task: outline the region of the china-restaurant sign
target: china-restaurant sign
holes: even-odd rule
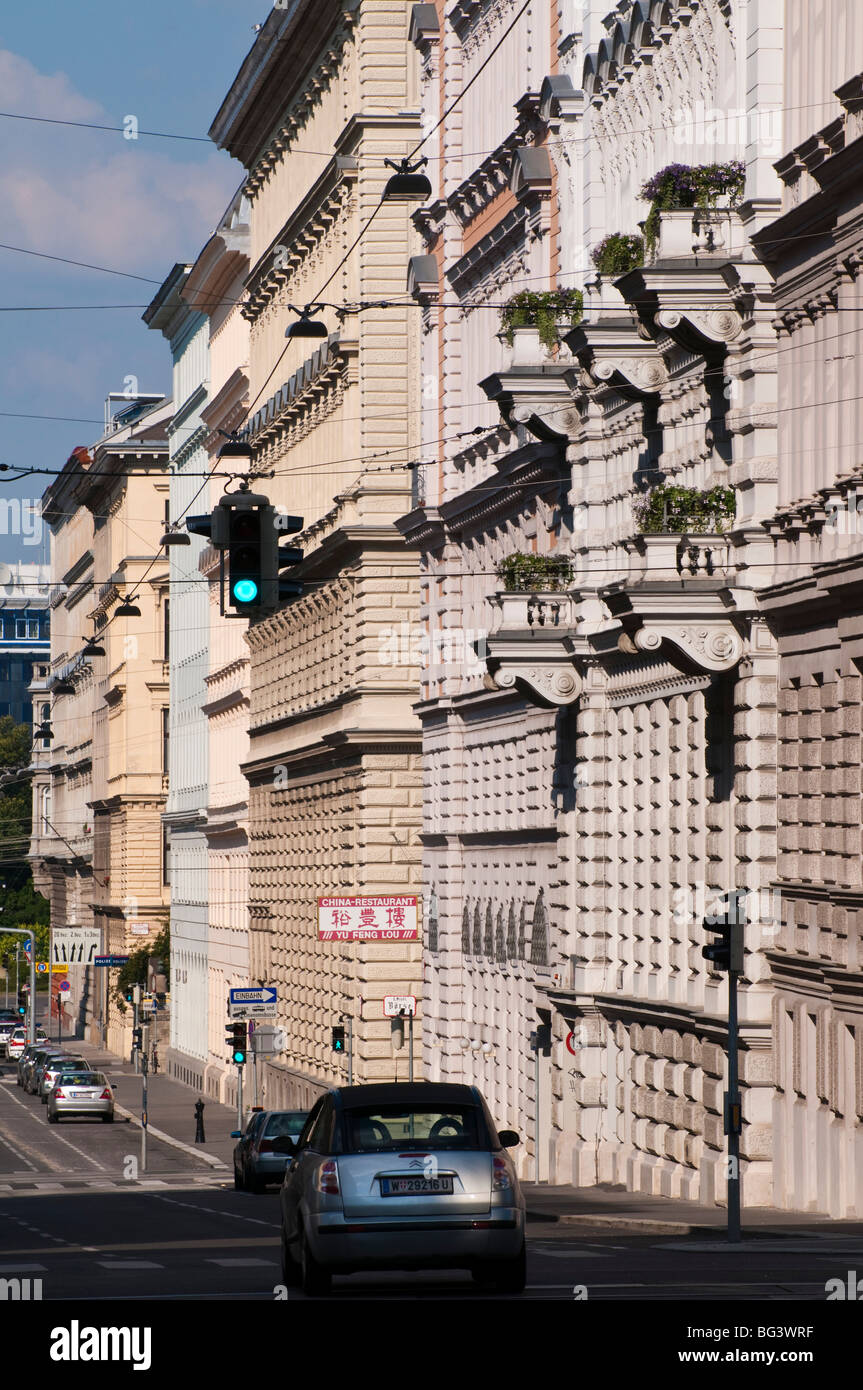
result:
[[[381,897],[365,896],[348,897],[318,897],[318,934],[320,940],[416,940],[418,936],[418,900],[416,896]]]

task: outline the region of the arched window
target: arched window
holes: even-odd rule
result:
[[[541,888],[538,894],[534,910],[531,941],[530,963],[539,966],[546,966],[548,962],[548,936],[547,915],[543,897],[543,892]]]
[[[498,910],[496,930],[495,951],[496,959],[499,964],[506,964],[506,952],[504,930],[504,910],[502,906]]]
[[[471,952],[471,938],[470,911],[467,902],[463,908],[462,925],[462,949],[463,955],[469,955]]]
[[[473,929],[473,953],[477,956],[482,955],[482,927],[480,905],[478,900],[474,908]]]
[[[428,946],[429,950],[435,952],[439,951],[438,934],[438,902],[433,888],[429,900],[429,915],[427,936]]]
[[[509,911],[507,933],[507,956],[509,960],[516,960],[518,957],[518,944],[515,905],[513,899],[510,904]]]
[[[488,959],[494,959],[494,933],[492,911],[491,906],[489,903],[486,909],[485,922],[484,945],[484,953]]]

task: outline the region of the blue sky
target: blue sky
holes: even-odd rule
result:
[[[140,137],[136,142],[115,133],[0,118],[0,243],[152,277],[153,284],[75,268],[0,249],[0,306],[146,304],[174,262],[195,258],[244,175],[241,166],[210,144]],[[44,0],[37,6],[4,6],[0,29],[0,109],[6,112],[117,126],[134,114],[141,128],[203,137],[254,38],[253,26],[269,14],[268,0],[147,0],[147,4],[117,5],[116,0],[88,0],[81,6],[62,0]],[[143,391],[170,389],[170,358],[164,339],[141,323],[142,308],[0,313],[0,462],[59,469],[73,448],[98,438],[106,393],[124,390],[124,377],[134,375]],[[0,531],[0,560],[40,559],[40,548]],[[9,484],[0,473],[0,497],[38,498],[47,482],[44,476]],[[69,416],[69,422],[15,418],[18,414]]]

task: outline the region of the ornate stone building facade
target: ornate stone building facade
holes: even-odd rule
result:
[[[35,884],[50,900],[52,925],[97,926],[104,954],[127,955],[156,938],[169,916],[161,869],[161,815],[165,800],[161,757],[163,724],[168,703],[168,678],[162,658],[161,605],[152,574],[169,489],[167,433],[171,403],[145,404],[133,401],[114,416],[111,429],[89,449],[77,448],[43,496],[43,515],[51,530],[52,610],[50,684],[52,694],[49,813],[39,819],[31,851]],[[122,1055],[131,1046],[131,1015],[110,998],[108,970],[73,966],[66,1012],[89,1036]],[[122,599],[135,594],[141,619],[114,614]],[[82,647],[92,636],[105,653],[84,657]]]
[[[404,301],[403,267],[416,242],[406,204],[382,204],[387,159],[403,157],[420,138],[413,50],[407,42],[410,5],[401,0],[294,1],[271,12],[216,116],[210,135],[245,166],[251,246],[243,312],[249,326],[249,438],[257,487],[285,512],[304,517],[304,596],[249,627],[250,751],[243,770],[249,782],[249,964],[251,980],[276,984],[287,1051],[262,1068],[265,1105],[307,1105],[326,1082],[345,1079],[344,1060],[332,1054],[330,1029],[344,1015],[352,1018],[355,1080],[406,1075],[406,1060],[394,1057],[382,995],[418,993],[421,944],[377,941],[335,943],[318,940],[316,898],[336,894],[419,894],[421,771],[414,657],[391,660],[386,639],[402,622],[415,624],[418,607],[416,557],[406,551],[394,523],[410,500],[408,463],[418,436],[418,316]],[[297,308],[321,300],[328,336],[284,340]]]
[[[777,635],[773,541],[781,466],[777,430],[777,328],[767,226],[780,210],[781,151],[783,17],[779,6],[740,7],[717,0],[643,0],[608,13],[590,0],[580,7],[533,6],[519,19],[517,4],[415,5],[411,32],[424,60],[423,104],[428,125],[488,57],[490,61],[440,134],[437,199],[417,217],[427,250],[409,264],[408,286],[423,308],[424,373],[437,384],[439,411],[423,436],[437,462],[400,529],[422,553],[424,618],[431,628],[460,629],[484,659],[485,673],[465,659],[431,660],[424,674],[425,881],[436,914],[426,942],[425,1063],[429,1075],[480,1083],[498,1119],[525,1134],[524,1173],[563,1182],[624,1181],[630,1188],[722,1201],[726,981],[703,961],[704,919],[721,893],[747,889],[746,968],[741,990],[744,1201],[788,1205],[800,1199],[838,1215],[856,1210],[849,1162],[860,1122],[823,1113],[819,1143],[845,1147],[841,1180],[817,1184],[804,1109],[820,1091],[790,1101],[782,1049],[791,1046],[797,1083],[810,1062],[835,1090],[854,1086],[853,975],[842,973],[841,1002],[818,1014],[825,1041],[811,1055],[777,1006],[783,972],[804,970],[788,959],[786,889],[800,893],[776,859],[792,843],[813,852],[816,831],[779,824],[802,808],[789,771],[777,806]],[[495,309],[517,292],[582,288],[584,316],[568,327],[559,298],[557,346],[537,326],[513,327],[510,355],[494,344]],[[722,165],[736,195],[683,209],[670,198],[651,213],[641,185],[670,165]],[[822,890],[806,892],[810,935],[838,913],[840,939],[852,940],[853,896],[828,908]],[[611,233],[643,238],[630,266],[594,271],[592,254]],[[852,738],[853,673],[823,680],[835,725]],[[823,938],[819,980],[838,968],[844,948]],[[776,1137],[793,1134],[808,1180],[787,1146],[777,1162]],[[815,696],[787,695],[789,713],[800,718]],[[847,853],[845,810],[832,838]],[[813,163],[801,131],[800,170]]]
[[[756,237],[757,250],[774,276],[779,390],[777,507],[766,524],[775,544],[774,573],[759,598],[778,641],[777,816],[779,831],[776,884],[784,905],[780,929],[767,956],[773,988],[774,1201],[843,1215],[863,1211],[863,860],[861,856],[861,738],[863,711],[863,482],[859,448],[863,227],[863,13],[851,0],[815,5],[786,0],[785,90],[794,93],[778,168],[783,184],[782,214]]]

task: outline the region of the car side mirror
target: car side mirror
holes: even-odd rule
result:
[[[233,1131],[229,1134],[231,1138],[239,1139],[243,1137],[243,1132],[238,1130],[239,1131]]]
[[[293,1155],[296,1151],[296,1147],[294,1138],[286,1135],[276,1137],[273,1141],[273,1151],[281,1154]]]
[[[516,1146],[521,1142],[519,1134],[511,1130],[499,1131],[498,1137],[500,1143],[503,1148],[508,1148]]]

